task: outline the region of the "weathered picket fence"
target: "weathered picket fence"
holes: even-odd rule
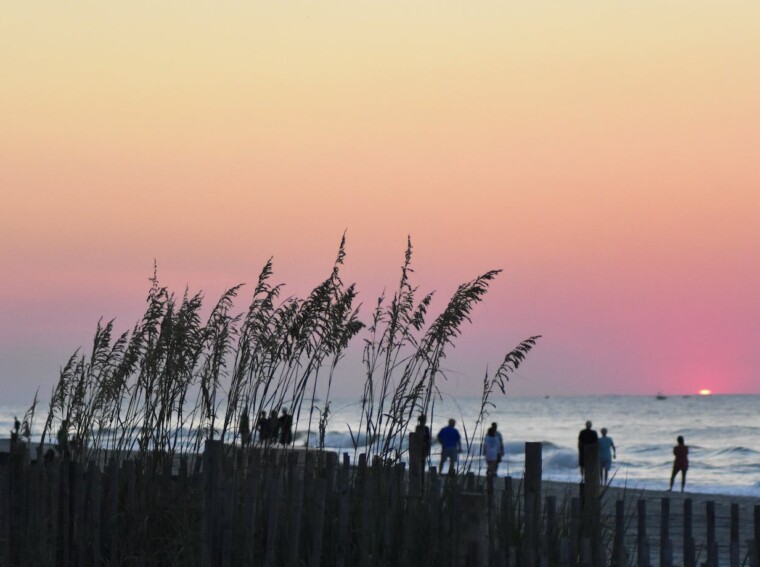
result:
[[[422,468],[359,459],[357,464],[330,452],[229,446],[208,441],[200,464],[182,458],[177,471],[148,460],[111,461],[102,466],[61,460],[31,464],[22,453],[13,454],[0,468],[0,565],[173,565],[232,566],[244,565],[425,566],[467,565],[488,567],[673,565],[717,567],[725,555],[724,565],[758,567],[757,543],[760,539],[760,506],[754,506],[754,538],[740,547],[738,508],[731,506],[730,553],[721,555],[715,528],[715,505],[706,507],[706,536],[698,541],[691,529],[693,513],[690,500],[684,500],[683,541],[674,546],[670,538],[669,499],[660,502],[659,539],[647,531],[652,524],[645,500],[638,500],[633,514],[623,499],[614,503],[614,514],[605,513],[604,492],[593,474],[579,494],[562,498],[542,495],[540,443],[526,443],[526,467],[523,479],[486,479],[472,475],[439,476],[433,467],[423,475]],[[593,467],[598,456],[592,452],[586,466]]]

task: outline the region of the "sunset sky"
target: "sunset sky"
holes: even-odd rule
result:
[[[274,256],[276,280],[286,282],[289,294],[304,294],[329,273],[343,231],[347,233],[346,281],[357,281],[366,319],[377,294],[396,285],[408,234],[414,245],[415,280],[422,291],[438,290],[437,309],[458,284],[492,268],[505,269],[446,362],[448,392],[478,396],[482,374],[523,338],[540,333],[544,337],[510,385],[513,395],[639,394],[760,393],[760,2],[570,2],[330,1],[136,1],[128,2],[6,2],[0,9],[0,396],[4,402],[28,402],[38,385],[46,398],[61,365],[78,346],[87,349],[99,317],[116,319],[117,330],[128,330],[141,316],[155,258],[162,282],[178,292],[203,289],[211,302],[228,286],[254,280],[267,257]],[[355,357],[346,361],[338,394],[351,396],[360,389]]]

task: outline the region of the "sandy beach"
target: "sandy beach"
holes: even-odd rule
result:
[[[637,504],[640,499],[646,500],[646,526],[650,549],[650,557],[653,564],[659,564],[661,515],[661,503],[664,498],[670,499],[669,532],[673,550],[674,564],[679,564],[683,549],[684,517],[684,502],[687,498],[692,500],[693,532],[698,560],[705,560],[708,523],[706,511],[708,502],[713,502],[715,507],[715,538],[719,545],[720,564],[728,565],[731,522],[731,504],[738,504],[740,556],[742,561],[747,553],[747,541],[754,538],[754,507],[760,505],[760,498],[753,497],[689,492],[688,485],[685,493],[650,490],[635,490],[616,487],[605,488],[602,498],[602,511],[606,526],[615,527],[615,502],[622,499],[625,503],[626,545],[629,554],[636,555],[637,521]],[[544,481],[542,485],[542,496],[556,496],[560,508],[562,501],[579,495],[579,484]]]

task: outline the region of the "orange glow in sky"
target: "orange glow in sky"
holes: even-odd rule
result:
[[[267,257],[274,256],[276,280],[286,282],[288,293],[303,294],[326,276],[344,230],[348,240],[345,281],[356,281],[365,307],[397,281],[408,234],[412,236],[416,284],[443,299],[460,283],[493,268],[505,269],[447,360],[452,392],[478,396],[483,372],[523,338],[540,333],[544,337],[510,385],[511,393],[539,395],[693,393],[693,370],[725,377],[714,387],[722,393],[759,392],[760,290],[760,104],[760,44],[757,40],[760,2],[604,3],[419,1],[410,2],[213,2],[167,3],[146,1],[65,3],[46,1],[5,3],[0,20],[0,297],[0,385],[8,401],[30,399],[38,385],[47,392],[63,362],[77,346],[88,345],[98,319],[117,317],[117,328],[128,330],[140,316],[155,258],[163,282],[177,291],[204,289],[210,301],[227,286],[253,281]],[[346,381],[338,393],[358,390]]]
[[[700,395],[707,396],[712,394],[712,391],[709,389],[703,389],[699,390],[699,392]]]

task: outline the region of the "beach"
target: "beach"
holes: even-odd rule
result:
[[[760,497],[692,492],[687,489],[685,493],[656,490],[636,490],[618,487],[606,487],[602,494],[602,510],[603,524],[612,528],[615,524],[615,507],[618,500],[625,501],[626,536],[624,541],[629,554],[636,554],[638,502],[643,499],[646,503],[646,527],[650,548],[650,557],[653,564],[659,564],[662,501],[669,498],[670,504],[669,538],[672,544],[674,563],[680,565],[683,547],[684,525],[684,501],[691,499],[693,516],[692,526],[698,559],[705,560],[708,529],[707,503],[715,503],[715,538],[719,545],[720,564],[729,565],[729,548],[731,532],[731,504],[738,504],[738,541],[740,545],[740,557],[744,558],[747,552],[747,541],[754,538],[754,508],[760,505]],[[562,501],[579,495],[579,484],[551,481],[542,481],[542,496],[556,496],[559,508]]]

